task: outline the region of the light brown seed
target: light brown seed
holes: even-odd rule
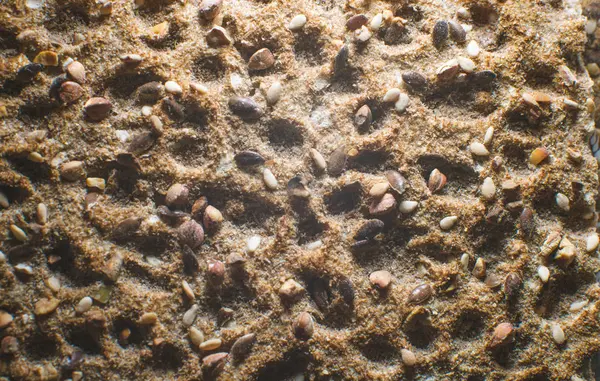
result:
[[[138,230],[141,225],[142,219],[137,217],[129,217],[119,222],[116,226],[113,231],[113,238],[120,239],[125,238],[129,236]]]
[[[14,237],[19,241],[24,242],[28,241],[28,237],[24,230],[17,226],[13,224],[10,225],[10,230]]]
[[[36,214],[37,220],[40,225],[44,225],[47,223],[48,219],[48,213],[46,205],[43,203],[39,203],[37,206],[36,210]]]
[[[175,183],[168,189],[166,194],[165,199],[166,204],[170,207],[177,207],[181,208],[186,206],[188,203],[189,189],[185,184]]]
[[[224,352],[218,352],[220,353],[215,353],[207,356],[203,358],[202,363],[205,368],[209,369],[212,374],[216,372],[220,372],[224,368],[226,360],[228,357],[228,353]]]
[[[323,171],[327,168],[327,164],[324,158],[320,152],[313,148],[311,148],[310,151],[310,155],[314,162],[316,167],[320,170]]]
[[[512,342],[514,338],[515,333],[512,324],[504,322],[498,325],[495,329],[489,344],[488,346],[490,349],[494,349],[503,346]]]
[[[328,172],[331,176],[339,176],[345,169],[348,157],[346,147],[345,145],[341,145],[332,152],[329,159],[327,168]]]
[[[58,66],[58,57],[57,53],[50,51],[43,51],[36,55],[36,56],[33,61],[35,63],[39,63],[45,66]]]
[[[216,230],[224,220],[222,213],[216,208],[210,205],[205,209],[203,220],[203,225],[206,230]]]
[[[292,279],[288,279],[280,288],[279,291],[279,295],[283,298],[289,300],[293,300],[299,297],[304,294],[305,290],[299,283]]]
[[[414,366],[417,362],[417,360],[415,354],[411,351],[405,348],[401,349],[401,356],[403,364],[410,367]]]
[[[13,336],[5,336],[0,343],[0,354],[12,355],[13,354],[17,353],[19,348],[18,340]],[[46,374],[45,370],[43,374]]]
[[[147,312],[142,315],[138,321],[138,324],[143,325],[153,325],[158,321],[158,317],[156,313],[152,312]]]
[[[395,210],[397,205],[397,201],[391,193],[386,193],[378,200],[373,200],[369,207],[369,213],[374,216],[378,216],[387,214]]]
[[[549,154],[548,150],[544,147],[539,147],[535,149],[534,149],[530,155],[529,159],[530,163],[537,166],[539,164],[545,159],[549,156]]]
[[[379,198],[383,196],[388,190],[390,186],[388,182],[384,182],[380,183],[377,183],[372,186],[368,194],[372,197]]]
[[[264,70],[272,67],[275,63],[275,58],[271,51],[267,48],[260,49],[251,56],[248,62],[248,66],[250,70]]]
[[[86,74],[84,66],[80,62],[76,61],[74,61],[68,65],[66,69],[68,76],[76,82],[80,83],[81,84],[85,83],[86,78]]]
[[[65,180],[74,182],[83,178],[87,175],[84,168],[84,163],[80,161],[71,161],[62,165],[60,169],[61,177]]]
[[[70,104],[75,102],[79,99],[84,95],[84,91],[82,87],[78,83],[71,81],[66,81],[61,84],[58,93],[59,97],[61,101],[67,104]]]
[[[192,216],[195,220],[200,221],[202,220],[202,216],[204,212],[208,206],[208,199],[204,196],[200,196],[194,203],[192,206],[191,213]]]
[[[7,312],[5,311],[0,310],[0,328],[4,328],[11,324],[13,320],[13,316]]]
[[[482,259],[481,257],[477,259],[473,269],[472,272],[473,275],[478,278],[481,279],[485,278],[486,274],[486,264],[483,258]]]
[[[408,297],[408,302],[414,304],[421,304],[429,300],[433,294],[433,290],[431,286],[427,283],[423,283],[412,290]]]
[[[428,186],[429,190],[433,193],[439,192],[445,185],[447,180],[446,176],[436,168],[430,174],[428,182]]]
[[[88,188],[96,190],[102,191],[105,189],[106,185],[105,180],[101,178],[90,177],[86,179],[86,184]]]
[[[35,315],[41,316],[42,315],[47,315],[55,311],[58,306],[59,306],[60,302],[58,299],[53,298],[47,299],[49,298],[43,298],[35,303],[34,310]]]
[[[391,283],[392,279],[392,275],[388,271],[384,270],[380,270],[374,272],[369,275],[369,279],[372,285],[381,290],[387,289]]]
[[[312,316],[307,312],[303,312],[298,315],[293,324],[292,327],[294,334],[298,339],[304,340],[308,340],[313,336],[314,332],[314,324]]]
[[[92,121],[100,121],[106,118],[109,114],[112,109],[112,103],[108,99],[101,97],[93,97],[86,102],[84,106],[84,112],[87,117]]]
[[[386,173],[386,177],[391,187],[397,194],[401,195],[406,191],[407,182],[405,178],[398,171],[392,170],[388,170]]]
[[[215,48],[219,47],[231,45],[231,39],[225,29],[219,26],[215,26],[207,33],[206,38],[207,44],[211,47]]]
[[[211,351],[220,348],[222,344],[222,340],[218,338],[212,338],[214,339],[210,339],[203,342],[199,345],[199,348],[204,351]]]

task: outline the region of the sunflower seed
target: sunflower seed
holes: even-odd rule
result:
[[[267,48],[262,48],[255,52],[250,58],[248,62],[248,68],[251,70],[265,70],[272,67],[275,63],[275,58],[271,51]]]
[[[434,45],[438,48],[447,40],[449,33],[449,29],[448,22],[444,20],[440,20],[435,23],[432,32],[432,40]]]
[[[353,239],[359,241],[364,239],[368,240],[372,239],[383,230],[384,226],[383,221],[376,219],[372,219],[364,222],[355,234]]]
[[[462,43],[466,41],[466,32],[462,25],[456,21],[452,20],[448,21],[449,30],[449,34],[452,39],[457,42]]]
[[[242,119],[245,120],[254,120],[259,118],[262,116],[263,112],[261,108],[256,101],[251,98],[234,96],[235,97],[230,98],[228,104],[231,111]]]
[[[428,186],[429,190],[433,193],[435,193],[439,191],[445,186],[446,182],[447,179],[445,175],[436,168],[430,174],[428,182]]]
[[[314,324],[312,316],[308,312],[303,312],[298,315],[293,324],[292,327],[294,334],[297,338],[302,340],[306,340],[310,339],[313,335],[314,331]]]
[[[265,163],[265,159],[258,153],[253,151],[243,151],[236,154],[234,159],[235,159],[237,165],[242,167],[245,166],[252,166],[261,165]]]
[[[239,361],[246,357],[252,348],[256,340],[256,335],[252,333],[243,336],[237,339],[232,346],[230,352],[234,361]]]
[[[416,91],[420,91],[425,90],[428,86],[428,80],[421,74],[417,72],[413,71],[409,71],[402,74],[401,76],[404,83],[409,86],[412,90]]]
[[[433,294],[433,290],[431,286],[427,283],[423,283],[413,289],[410,293],[408,297],[408,303],[415,304],[421,304],[425,302],[431,298]]]

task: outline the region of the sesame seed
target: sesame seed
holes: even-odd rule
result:
[[[47,286],[54,292],[58,292],[60,290],[61,286],[60,281],[57,277],[53,276],[51,277],[49,277],[46,281]]]
[[[470,59],[465,57],[457,57],[457,62],[461,69],[463,71],[466,73],[470,73],[474,71],[475,67],[475,63]]]
[[[278,187],[278,182],[276,178],[270,169],[266,168],[263,171],[263,180],[268,189],[272,190],[276,190]]]
[[[570,312],[577,312],[583,309],[589,302],[587,300],[583,300],[581,301],[577,301],[572,303],[569,308]]]
[[[555,196],[555,200],[558,207],[562,210],[566,212],[570,211],[570,203],[569,198],[565,195],[561,193],[557,193]]]
[[[183,280],[182,281],[182,288],[187,298],[192,301],[195,300],[195,295],[193,290],[187,281]]]
[[[256,251],[258,248],[261,242],[261,237],[256,235],[249,238],[248,237],[247,244],[247,251],[251,253]]]
[[[552,327],[552,336],[555,342],[560,345],[564,343],[566,340],[565,334],[563,330],[560,326],[559,324],[553,324]]]
[[[311,148],[310,151],[310,155],[315,165],[319,170],[323,171],[327,168],[327,164],[324,158],[320,152],[313,148]]]
[[[401,358],[404,365],[411,367],[415,365],[416,365],[417,361],[416,357],[413,352],[407,349],[403,348],[402,350],[401,348]]]
[[[490,144],[493,138],[494,134],[494,129],[493,127],[489,127],[486,131],[485,135],[484,136],[483,144],[487,146],[488,145]]]
[[[282,92],[282,86],[280,82],[279,81],[275,81],[269,88],[267,91],[266,95],[266,99],[269,104],[272,105],[278,102],[281,96]]]
[[[474,267],[472,271],[472,274],[476,277],[480,279],[484,279],[486,274],[486,263],[484,259],[480,257],[476,260]]]
[[[469,260],[470,259],[468,254],[467,253],[463,253],[460,259],[461,265],[464,271],[466,271],[468,270]]]
[[[479,55],[480,51],[480,49],[478,43],[475,41],[473,40],[468,43],[466,50],[467,54],[471,57],[476,57]]]
[[[7,196],[2,192],[0,190],[0,206],[4,208],[8,208],[10,204],[10,203]]]
[[[406,214],[411,213],[416,209],[418,205],[418,201],[404,200],[406,201],[401,201],[398,208],[401,213],[405,213]]]
[[[492,178],[490,177],[486,177],[483,182],[482,186],[481,187],[481,192],[482,196],[488,200],[490,200],[494,198],[495,197],[496,187]]]
[[[39,203],[37,206],[36,210],[36,214],[37,220],[39,224],[44,225],[47,223],[48,219],[48,213],[46,205],[43,203]]]
[[[439,224],[441,229],[444,230],[448,230],[452,228],[455,224],[457,222],[458,218],[457,216],[449,216],[442,219]]]
[[[383,22],[383,14],[381,13],[379,13],[373,17],[370,24],[370,28],[374,31],[378,31],[380,28]]]
[[[164,87],[167,92],[178,95],[178,94],[182,94],[183,90],[182,88],[177,82],[173,81],[167,81],[166,83],[165,81]]]
[[[394,106],[397,112],[401,113],[405,111],[408,106],[409,102],[409,96],[404,93],[400,93],[399,97]]]
[[[93,301],[91,297],[87,296],[81,299],[76,306],[75,309],[78,314],[82,314],[86,312],[92,307],[93,303]]]
[[[549,279],[550,275],[550,270],[545,266],[539,266],[537,270],[538,275],[541,280],[543,283],[547,283]]]
[[[368,194],[372,197],[378,198],[383,196],[387,191],[389,188],[389,183],[387,182],[380,182],[382,183],[377,183],[372,186]]]
[[[488,156],[490,153],[487,149],[482,143],[476,142],[472,142],[470,145],[470,150],[474,155],[479,156]]]
[[[401,93],[401,90],[397,88],[390,88],[385,94],[383,98],[383,102],[394,102],[398,101]]]
[[[600,239],[597,233],[591,233],[586,239],[586,251],[588,252],[592,252],[596,250],[600,242]]]
[[[307,17],[303,14],[299,14],[292,18],[288,25],[288,29],[292,31],[298,31],[304,27],[307,21]]]

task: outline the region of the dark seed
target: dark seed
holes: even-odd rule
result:
[[[129,145],[127,150],[135,155],[138,155],[150,149],[156,143],[156,138],[154,134],[150,132],[144,132],[135,135]]]
[[[475,85],[481,87],[487,87],[491,85],[497,77],[495,73],[489,70],[484,70],[475,73],[471,75],[472,80]]]
[[[243,151],[236,154],[234,159],[235,159],[237,165],[242,167],[243,166],[250,166],[261,165],[265,163],[265,159],[258,153],[253,151]]]
[[[171,119],[175,121],[180,121],[185,118],[185,114],[183,106],[173,99],[169,98],[165,98],[162,104],[163,108],[169,117]]]
[[[62,84],[68,81],[67,77],[63,75],[62,75],[53,79],[50,86],[49,91],[49,96],[57,100],[60,100],[60,89]]]
[[[440,171],[436,168],[430,173],[430,175],[428,181],[428,186],[429,190],[433,193],[435,193],[439,191],[445,186],[447,179],[445,175]]]
[[[133,154],[129,153],[122,153],[118,154],[116,159],[117,163],[127,168],[132,169],[136,171],[141,171],[141,166],[138,161]]]
[[[213,282],[211,283],[219,284],[223,282],[225,273],[225,268],[224,264],[220,261],[215,261],[208,264],[208,275],[209,281]]]
[[[526,207],[521,213],[519,219],[521,230],[526,237],[531,237],[535,230],[535,221],[534,217],[533,212],[530,208]]]
[[[386,193],[378,200],[373,200],[369,207],[369,213],[374,216],[378,216],[387,214],[392,212],[396,209],[397,203],[396,199],[394,197],[391,193]]]
[[[207,196],[200,196],[194,203],[192,206],[191,213],[192,216],[195,220],[200,221],[202,220],[202,216],[208,205],[208,201],[206,197]]]
[[[347,305],[351,306],[354,304],[355,296],[355,292],[354,287],[350,279],[346,278],[344,278],[339,282],[338,287],[340,293],[344,301]]]
[[[521,279],[517,273],[512,272],[507,275],[507,276],[504,283],[504,291],[507,296],[511,296],[515,294],[518,289],[520,288],[522,280]]]
[[[369,127],[372,122],[372,114],[371,110],[368,105],[364,104],[356,113],[354,119],[355,125],[356,123],[357,128],[361,129],[365,129]]]
[[[461,43],[466,41],[466,32],[464,28],[463,28],[461,24],[453,20],[449,21],[448,20],[449,29],[449,33],[452,39],[457,42]]]
[[[160,99],[161,99],[164,93],[164,87],[161,83],[153,81],[155,82],[150,82],[140,86],[137,90],[137,97],[140,102],[145,103],[156,103]]]
[[[251,70],[264,70],[272,67],[275,63],[275,58],[271,51],[267,48],[260,49],[251,56],[248,62],[248,68]]]
[[[192,275],[198,272],[199,268],[199,263],[193,251],[190,247],[186,245],[183,249],[182,258],[183,265],[184,267],[184,271],[188,274]]]
[[[227,34],[226,30],[223,27],[215,26],[207,33],[206,38],[207,44],[211,47],[215,48],[217,47],[229,45],[231,42],[231,40]]]
[[[362,14],[358,14],[351,17],[347,20],[346,25],[347,28],[352,31],[358,29],[364,25],[366,25],[368,21],[368,17],[366,15]]]
[[[0,354],[9,355],[13,355],[18,352],[19,347],[18,340],[13,336],[6,336],[1,340],[0,345]]]
[[[201,225],[194,220],[190,220],[185,222],[178,228],[178,232],[179,240],[181,244],[186,245],[193,249],[195,249],[203,243],[204,239],[204,231]]]
[[[433,28],[432,35],[433,45],[439,48],[448,38],[449,30],[448,22],[444,20],[441,20],[436,22]]]
[[[141,225],[142,219],[137,217],[131,217],[126,219],[119,222],[113,231],[113,237],[117,239],[121,239],[126,237],[137,231]]]
[[[336,55],[334,62],[334,74],[336,75],[342,72],[347,68],[349,56],[349,48],[347,44],[344,44],[341,49],[340,49]]]
[[[400,195],[401,195],[405,192],[406,188],[406,179],[398,172],[394,170],[388,170],[386,173],[386,177],[392,189],[398,193]]]
[[[245,120],[254,120],[260,118],[263,112],[260,106],[252,98],[233,96],[235,97],[230,98],[228,103],[231,111],[235,114],[241,118]]]
[[[368,240],[372,239],[383,230],[384,226],[383,220],[376,219],[372,219],[366,221],[358,230],[354,236],[354,240],[359,241],[364,239]]]
[[[345,145],[341,145],[333,151],[329,158],[328,165],[328,173],[332,176],[339,176],[345,169],[347,161],[347,154]]]
[[[414,304],[420,304],[425,302],[432,296],[433,292],[432,288],[429,284],[425,283],[418,286],[412,290],[408,298],[408,302]]]
[[[425,89],[428,85],[428,80],[421,74],[417,72],[413,71],[409,71],[402,74],[402,80],[413,90],[417,91],[421,91]]]
[[[185,218],[189,216],[187,213],[178,210],[172,211],[166,205],[162,205],[157,208],[157,213],[159,217],[168,223],[174,225],[182,222]]]
[[[16,76],[17,81],[23,83],[30,82],[37,74],[43,70],[44,66],[38,63],[32,63],[24,66],[20,68],[17,72],[17,78]]]
[[[234,361],[239,361],[246,357],[252,348],[256,340],[256,335],[252,333],[243,336],[237,339],[232,346],[230,352]]]
[[[187,205],[189,196],[189,189],[185,184],[175,183],[169,187],[166,194],[165,199],[166,204],[170,207],[176,207],[183,208]]]
[[[312,316],[308,312],[303,312],[298,315],[292,326],[294,334],[297,338],[302,340],[306,340],[310,339],[313,335],[314,331],[314,324]]]
[[[322,310],[326,309],[329,304],[328,286],[327,282],[323,279],[317,278],[310,283],[310,292],[313,299],[318,307]]]
[[[300,176],[296,176],[288,181],[287,188],[287,192],[290,197],[307,198],[310,196],[310,192],[306,186],[306,182],[304,178]]]
[[[206,21],[210,21],[214,19],[222,9],[222,5],[223,1],[221,0],[205,0],[200,4],[198,12],[200,19]]]
[[[371,245],[372,247],[373,242],[372,240],[368,240],[364,239],[365,240],[360,240],[355,242],[351,245],[351,249],[357,251],[363,250],[369,248]]]

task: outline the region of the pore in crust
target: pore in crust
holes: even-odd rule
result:
[[[598,55],[579,2],[566,0],[514,1],[223,0],[185,1],[153,0],[16,0],[0,3],[0,214],[0,379],[8,380],[114,380],[594,380],[592,356],[600,349],[598,264],[596,224],[597,168],[598,134],[594,131],[594,84],[584,66]]]

